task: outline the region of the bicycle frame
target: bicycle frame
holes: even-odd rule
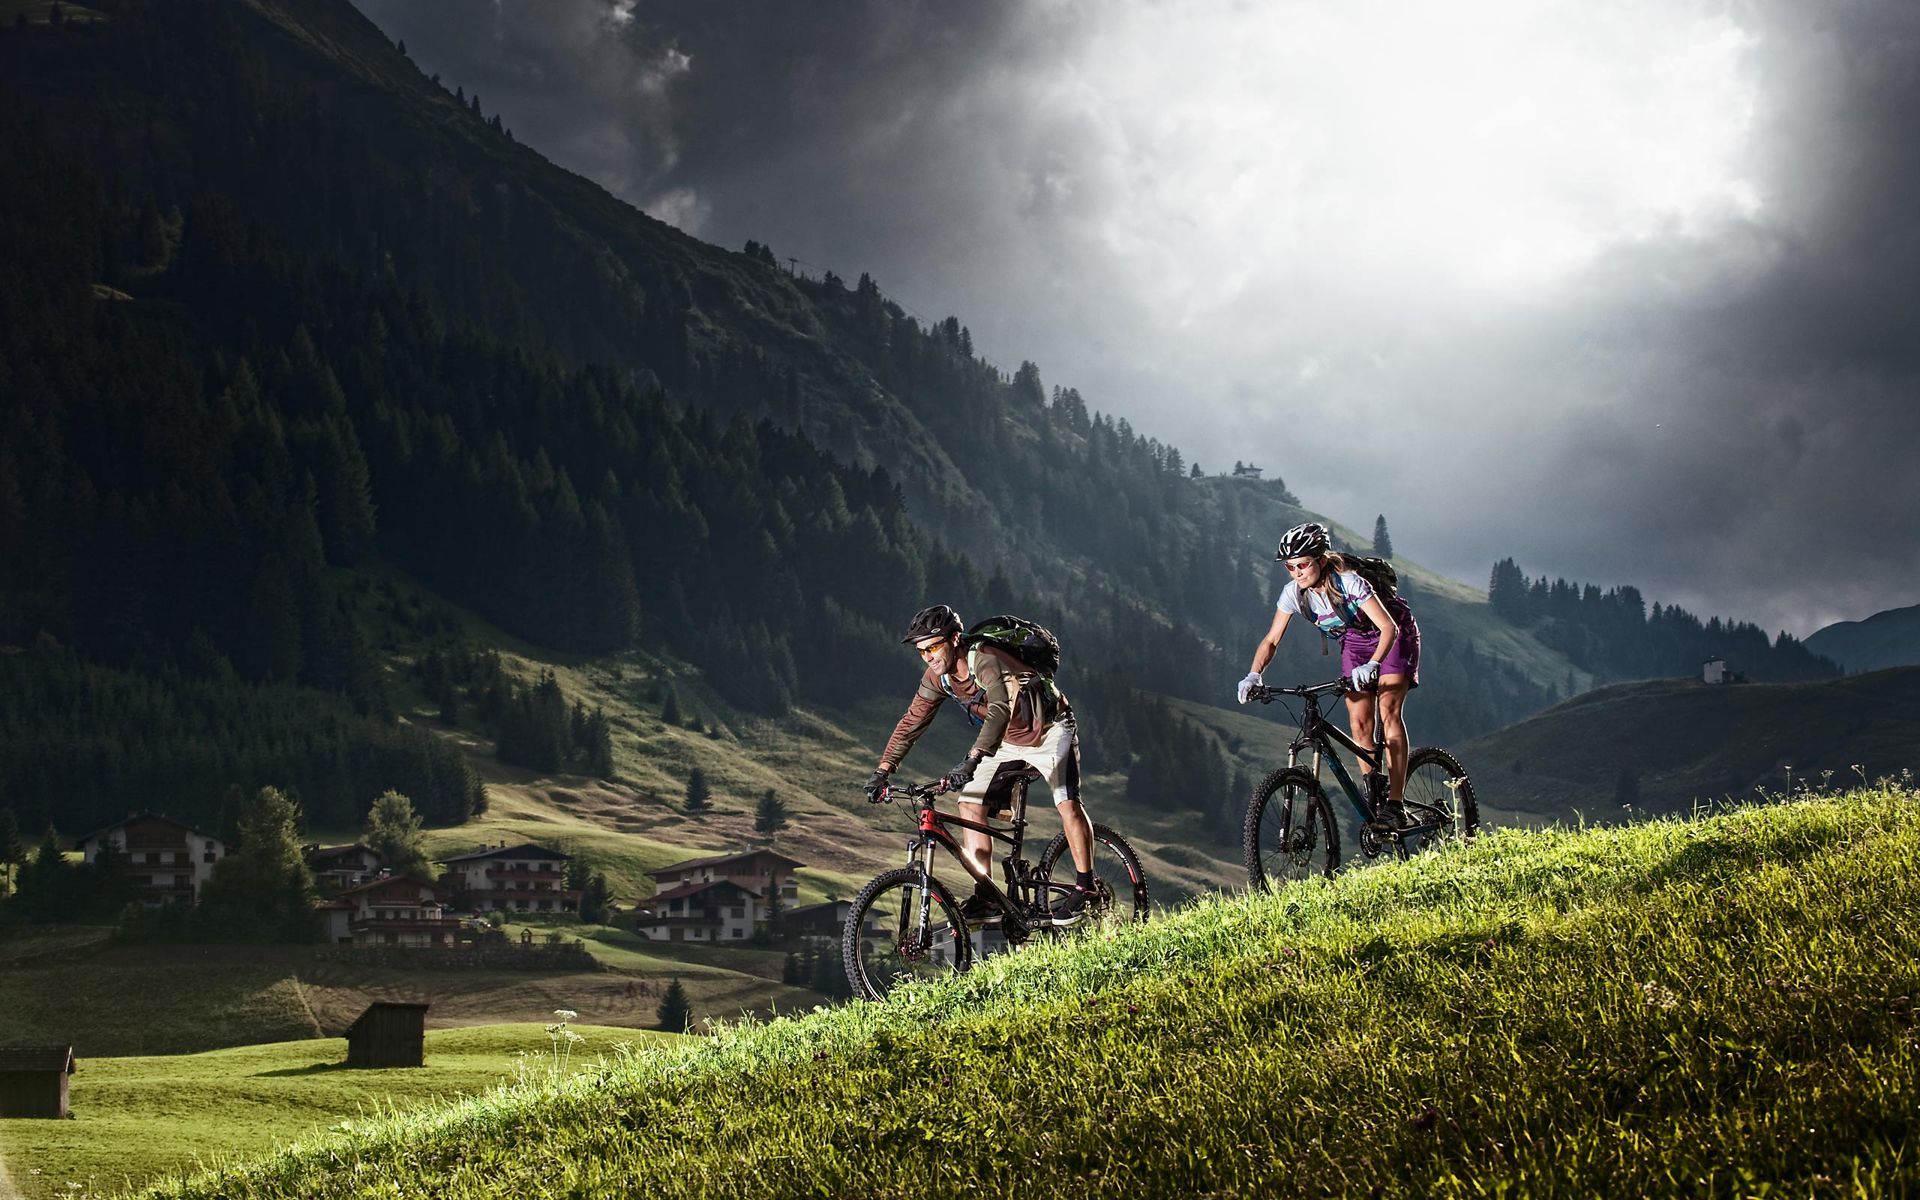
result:
[[[1323,757],[1362,822],[1371,823],[1376,819],[1377,809],[1373,802],[1374,780],[1383,779],[1385,756],[1384,727],[1379,719],[1374,721],[1375,745],[1371,751],[1360,746],[1347,732],[1332,724],[1320,711],[1318,694],[1305,690],[1301,697],[1305,706],[1305,716],[1301,723],[1300,736],[1289,746],[1288,767],[1297,766],[1301,750],[1311,748],[1313,752],[1312,771],[1317,780],[1320,776]],[[1371,768],[1365,792],[1355,783],[1339,756],[1332,752],[1331,742],[1343,746],[1361,762]]]
[[[1298,694],[1306,707],[1299,737],[1289,746],[1288,767],[1297,766],[1301,750],[1313,749],[1313,774],[1318,780],[1323,757],[1365,829],[1378,827],[1379,804],[1388,794],[1384,723],[1377,715],[1373,723],[1374,745],[1371,751],[1359,745],[1347,732],[1329,722],[1319,709],[1319,693],[1341,687],[1340,680],[1333,683],[1298,689],[1274,689],[1266,698],[1279,694]],[[1440,829],[1445,822],[1427,822],[1386,828],[1380,831],[1404,851],[1405,839]],[[1343,746],[1370,769],[1365,789],[1355,783],[1338,754],[1332,752],[1333,744]],[[1363,849],[1369,844],[1363,835]]]
[[[933,796],[921,797],[918,832],[907,844],[906,866],[919,868],[924,877],[932,879],[935,846],[942,847],[1003,911],[1003,930],[1022,937],[1030,928],[1021,903],[1008,891],[1003,891],[992,878],[991,865],[994,857],[990,848],[988,870],[976,870],[966,850],[949,829],[957,828],[986,834],[991,840],[1007,844],[1007,856],[1004,860],[1010,890],[1027,887],[1026,865],[1020,857],[1026,826],[1026,796],[1031,777],[1023,777],[1014,784],[1009,825],[1002,826],[972,821],[958,815],[937,810]],[[920,918],[923,928],[929,914],[930,890],[922,889]]]

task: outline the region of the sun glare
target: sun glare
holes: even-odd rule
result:
[[[1116,162],[1105,167],[1121,188],[1105,235],[1111,252],[1179,293],[1191,319],[1263,276],[1336,278],[1355,290],[1412,287],[1435,292],[1527,290],[1547,286],[1618,242],[1751,214],[1759,200],[1739,170],[1751,102],[1740,65],[1749,38],[1713,7],[1661,0],[1595,6],[1575,0],[1490,0],[1442,5],[1373,2],[1254,5],[1221,0],[1207,5],[1088,5],[1077,14],[1097,27],[1078,63],[1056,77],[1054,101],[1076,107]]]

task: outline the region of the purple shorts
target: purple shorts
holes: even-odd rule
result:
[[[1399,675],[1405,677],[1410,688],[1419,686],[1420,631],[1405,600],[1397,596],[1383,604],[1397,625],[1397,635],[1381,665],[1381,676]],[[1364,631],[1354,628],[1347,631],[1342,640],[1342,669],[1349,676],[1355,668],[1371,659],[1378,646],[1380,633],[1370,628]]]

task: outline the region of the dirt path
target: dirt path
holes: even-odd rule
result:
[[[0,1200],[22,1200],[23,1194],[15,1187],[7,1170],[4,1157],[0,1157]]]

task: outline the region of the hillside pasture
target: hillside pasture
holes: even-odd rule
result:
[[[1920,794],[1895,786],[1716,815],[1576,831],[1506,831],[1414,861],[1294,885],[1275,895],[1199,901],[1163,920],[986,959],[965,977],[903,989],[884,1004],[856,1004],[766,1025],[746,1024],[682,1049],[612,1065],[572,1082],[346,1130],[327,1142],[157,1189],[168,1197],[520,1196],[531,1192],[705,1197],[1048,1194],[1106,1196],[1883,1195],[1920,1190],[1920,1044],[1913,1037],[1920,964]]]
[[[80,1057],[179,1054],[252,1044],[338,1036],[374,1001],[427,1002],[429,1029],[545,1020],[554,1009],[567,1008],[598,1025],[645,1029],[655,1026],[660,996],[671,979],[680,978],[689,995],[696,1024],[708,1018],[736,1020],[744,1014],[806,1010],[822,999],[817,993],[779,983],[781,956],[773,952],[711,948],[651,950],[631,933],[574,926],[604,963],[604,969],[558,973],[499,970],[439,970],[373,965],[327,958],[308,947],[194,946],[114,947],[81,959],[0,968],[0,1003],[8,1043],[72,1042]]]
[[[1816,683],[1708,685],[1693,679],[1643,681],[1601,687],[1462,747],[1459,755],[1473,776],[1482,811],[1497,821],[1542,824],[1557,820],[1618,821],[1653,814],[1687,811],[1696,805],[1817,786],[1856,785],[1920,765],[1920,668],[1897,668]]]
[[[302,1040],[175,1056],[83,1058],[72,1080],[72,1120],[0,1121],[0,1151],[16,1186],[29,1199],[115,1193],[159,1175],[259,1152],[370,1118],[391,1116],[432,1102],[473,1094],[524,1078],[548,1080],[564,1073],[543,1022],[429,1031],[422,1069],[359,1070],[344,1067],[347,1045],[343,1038]],[[681,1040],[679,1035],[586,1025],[572,1028],[584,1040],[573,1045],[564,1072],[584,1069],[623,1045],[640,1050]]]

